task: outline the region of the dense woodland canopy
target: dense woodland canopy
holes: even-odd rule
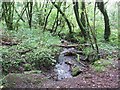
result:
[[[44,78],[52,77],[54,72],[54,68],[60,61],[59,60],[62,54],[66,55],[62,57],[63,62],[69,66],[71,73],[73,77],[78,75],[82,72],[88,72],[86,71],[80,71],[80,65],[86,68],[94,71],[95,73],[100,72],[106,72],[110,70],[108,69],[116,70],[116,63],[118,59],[118,55],[119,53],[118,49],[119,41],[118,31],[120,22],[119,8],[120,8],[119,2],[111,0],[95,0],[91,1],[79,0],[74,0],[66,1],[64,0],[60,2],[56,0],[54,3],[52,0],[45,0],[41,1],[37,0],[28,0],[26,3],[24,0],[20,1],[15,0],[10,2],[0,2],[0,35],[0,40],[1,44],[0,47],[1,57],[0,61],[1,67],[1,73],[2,73],[0,77],[1,87],[16,87],[22,87],[17,85],[17,80],[10,83],[9,82],[11,78],[7,79],[11,74],[9,73],[14,73],[15,75],[23,73],[32,75],[33,73],[41,75],[41,74],[45,74]],[[68,56],[72,59],[73,55],[76,59],[71,62],[65,60],[65,56]],[[12,85],[15,81],[16,86]],[[24,75],[20,76],[26,79]],[[115,85],[113,83],[113,87],[117,87]],[[39,86],[32,86],[35,87],[41,87]],[[39,83],[40,79],[39,81],[36,83]],[[28,77],[30,76],[25,76]],[[77,86],[80,87],[82,86]]]

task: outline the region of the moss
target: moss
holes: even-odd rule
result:
[[[79,66],[74,66],[76,67],[72,67],[72,76],[77,76],[80,72],[80,70]]]
[[[95,61],[92,66],[93,69],[98,72],[102,72],[106,70],[104,69],[108,68],[106,67],[112,64],[112,61],[111,60],[107,60],[102,59]]]
[[[26,74],[40,74],[42,72],[39,70],[33,70],[24,72]]]

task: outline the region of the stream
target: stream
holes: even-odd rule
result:
[[[72,64],[80,66],[78,62],[76,60],[76,55],[64,55],[67,53],[72,53],[76,50],[73,48],[63,48],[63,50],[60,54],[58,58],[58,62],[55,67],[54,70],[56,72],[57,76],[57,80],[61,80],[67,78],[72,78],[73,76],[72,77],[71,66]]]

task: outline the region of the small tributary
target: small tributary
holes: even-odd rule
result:
[[[58,58],[58,62],[55,67],[54,71],[55,71],[57,75],[57,79],[60,80],[67,78],[72,78],[73,77],[71,68],[74,66],[80,66],[78,62],[76,60],[76,55],[72,54],[74,55],[70,54],[72,55],[66,55],[66,53],[74,53],[75,49],[73,48],[64,48],[62,52],[60,54]]]

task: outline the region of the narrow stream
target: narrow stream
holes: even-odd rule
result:
[[[57,74],[58,81],[59,80],[61,80],[67,78],[72,78],[73,76],[71,74],[71,69],[70,65],[69,65],[64,62],[68,61],[72,61],[75,60],[75,56],[65,56],[64,53],[67,49],[64,49],[63,52],[61,52],[58,58],[58,63],[56,65],[54,70]]]

